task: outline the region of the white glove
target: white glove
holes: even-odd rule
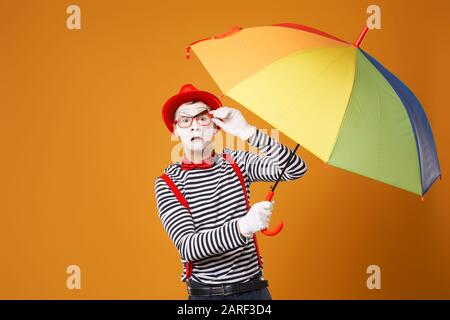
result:
[[[247,238],[252,238],[253,234],[259,231],[268,227],[270,219],[272,212],[273,203],[268,201],[263,201],[254,204],[250,209],[246,215],[238,220],[238,226],[241,234]]]
[[[214,123],[222,128],[227,132],[231,134],[239,137],[243,140],[249,139],[256,131],[256,127],[249,125],[239,110],[233,108],[227,107],[221,107],[217,109],[209,112],[215,117],[211,119]]]

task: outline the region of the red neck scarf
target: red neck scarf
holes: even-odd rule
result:
[[[211,168],[213,165],[215,161],[215,152],[213,151],[211,156],[206,159],[202,160],[202,162],[200,163],[193,163],[185,157],[182,160],[181,165],[181,169],[184,170],[190,170],[198,168],[199,169],[204,169]]]

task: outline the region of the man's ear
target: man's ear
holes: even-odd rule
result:
[[[174,127],[174,132],[173,130],[172,134],[177,140],[180,140],[179,135],[177,131],[177,127]]]

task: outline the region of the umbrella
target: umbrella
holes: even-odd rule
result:
[[[359,47],[369,28],[364,28],[355,43],[350,43],[311,27],[290,23],[273,25],[245,28],[235,27],[223,34],[197,41],[186,47],[186,54],[189,59],[191,48],[223,93],[259,116],[328,164],[409,191],[422,197],[441,174],[435,143],[430,125],[421,104],[412,92],[400,80],[373,57]]]

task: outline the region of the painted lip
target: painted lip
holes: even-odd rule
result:
[[[204,140],[200,137],[192,137],[191,140],[191,142],[199,141],[203,141]]]

